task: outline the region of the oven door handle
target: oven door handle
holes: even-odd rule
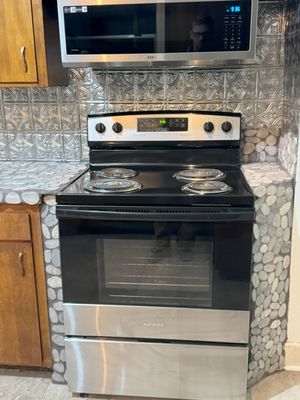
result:
[[[88,207],[86,206],[69,206],[57,205],[56,210],[57,219],[85,219],[96,220],[151,221],[194,221],[198,222],[239,221],[254,221],[255,217],[255,212],[253,208],[223,207],[156,207],[135,207],[131,206],[125,207],[101,206]]]

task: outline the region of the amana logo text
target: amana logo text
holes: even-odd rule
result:
[[[154,322],[144,322],[143,326],[144,325],[146,327],[164,327],[165,325],[164,323]]]

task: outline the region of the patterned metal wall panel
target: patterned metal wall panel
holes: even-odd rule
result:
[[[112,112],[140,110],[179,110],[183,109],[192,110],[235,111],[243,112],[243,128],[256,128],[273,125],[282,126],[282,112],[284,77],[284,42],[285,24],[283,0],[260,1],[259,8],[257,46],[257,63],[243,66],[239,64],[227,67],[192,69],[140,69],[119,71],[95,70],[88,68],[69,69],[70,81],[67,87],[35,88],[4,88],[0,90],[0,133],[2,137],[1,143],[7,143],[10,147],[14,142],[10,138],[24,136],[24,143],[32,142],[31,151],[25,146],[23,155],[21,150],[9,150],[6,145],[0,145],[0,159],[23,158],[74,160],[87,158],[86,135],[88,113]],[[291,55],[297,42],[289,41]],[[295,30],[295,23],[287,25],[290,30]]]
[[[10,133],[7,135],[8,145],[8,155],[10,160],[34,160],[36,157],[36,149],[35,136],[31,133],[22,133]]]
[[[63,160],[63,142],[61,133],[49,133],[43,132],[45,133],[40,133],[36,134],[36,159],[45,161],[48,160],[54,161],[55,160]]]
[[[269,3],[261,2],[260,7],[258,18],[258,35],[277,35],[282,33],[283,29],[283,25],[282,2],[273,2]]]

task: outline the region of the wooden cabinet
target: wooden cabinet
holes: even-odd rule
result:
[[[52,363],[51,358],[45,277],[39,209],[39,206],[16,206],[0,205],[0,212],[0,365],[45,367],[50,368]]]
[[[0,86],[38,86],[59,85],[67,83],[67,74],[61,63],[60,58],[59,39],[56,1],[52,0],[0,0]]]

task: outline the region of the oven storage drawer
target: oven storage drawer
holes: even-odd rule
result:
[[[66,347],[68,383],[70,391],[78,393],[85,393],[109,395],[137,396],[198,400],[246,400],[246,388],[248,353],[248,347],[235,346],[165,343],[149,342],[117,341],[94,339],[65,338]]]
[[[64,303],[65,334],[72,336],[98,336],[116,338],[125,337],[151,339],[184,340],[193,341],[221,342],[226,343],[240,343],[247,344],[249,336],[249,311],[225,310],[200,309],[190,308],[130,306],[97,305],[81,304],[72,304]]]

